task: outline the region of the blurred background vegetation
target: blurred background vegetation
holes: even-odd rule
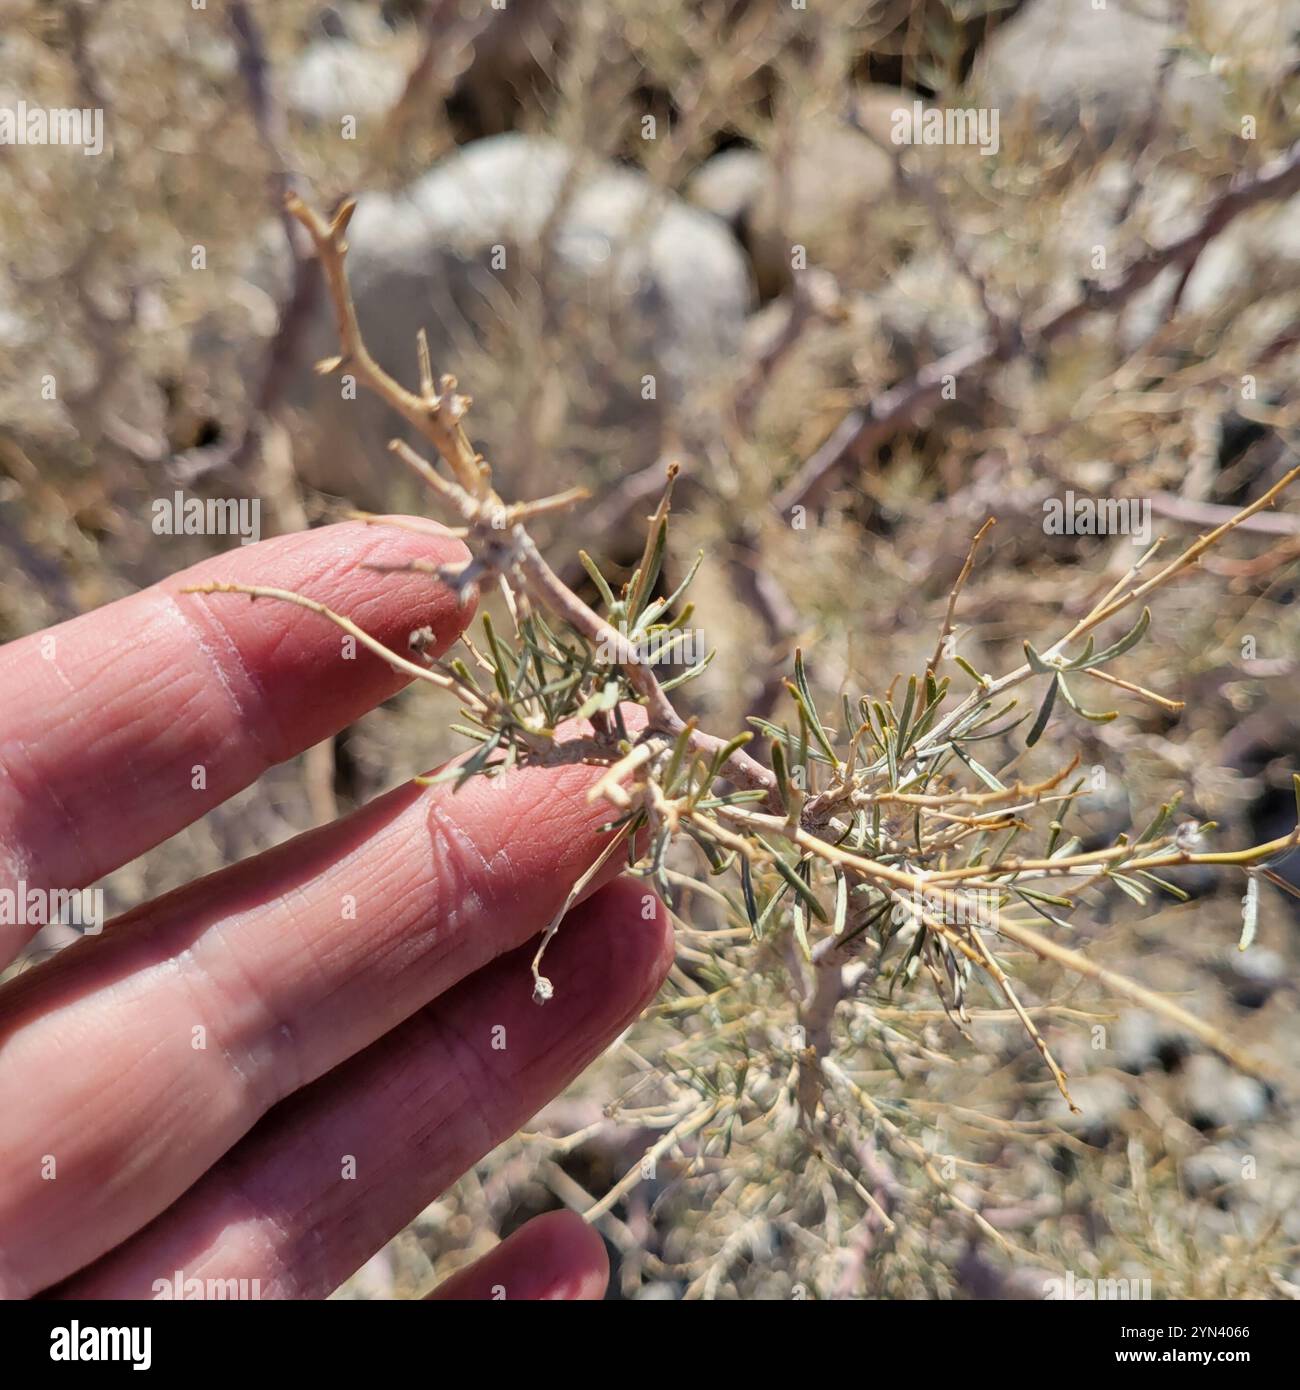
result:
[[[546,0],[164,5],[157,0],[8,0],[0,30],[0,102],[104,110],[107,151],[0,146],[0,640],[107,603],[232,542],[152,533],[151,501],[173,494],[260,499],[264,535],[328,523],[345,508],[424,509],[384,447],[394,424],[310,368],[336,346],[316,271],[279,209],[290,186],[321,207],[358,194],[349,261],[364,334],[383,365],[414,382],[416,329],[475,402],[470,428],[508,499],[585,484],[594,500],[540,531],[558,568],[584,546],[615,572],[635,562],[668,460],[683,467],[666,584],[706,551],[694,596],[715,663],[687,697],[707,727],[728,734],[750,715],[787,718],[781,679],[798,644],[825,699],[925,666],[971,536],[990,514],[999,520],[961,600],[956,650],[979,671],[1001,671],[1085,610],[1137,556],[1128,536],[1045,535],[1043,501],[1067,494],[1145,499],[1172,549],[1266,490],[1297,459],[1300,183],[1206,223],[1230,182],[1271,170],[1300,132],[1300,4],[1284,0],[691,0]],[[897,1164],[889,1142],[864,1145],[852,1174],[830,1162],[792,1112],[682,1137],[603,1219],[620,1297],[1042,1297],[1044,1278],[1151,1278],[1156,1297],[1300,1296],[1295,903],[1268,889],[1256,946],[1238,953],[1241,882],[1205,876],[1187,904],[1134,905],[1103,892],[1070,922],[1074,946],[1178,998],[1270,1060],[1284,1082],[1267,1087],[1046,966],[1026,966],[1039,1026],[1074,1079],[1082,1117],[1066,1115],[1031,1043],[995,998],[976,998],[960,1031],[918,980],[906,1006],[881,992],[853,1074],[898,1132],[934,1158],[942,1183]],[[1143,682],[1187,705],[1179,715],[1131,700],[1113,725],[1052,726],[1038,751],[1046,768],[1077,751],[1099,775],[1082,817],[1099,844],[1183,788],[1185,810],[1237,845],[1287,832],[1300,737],[1295,692],[1300,509],[1263,515],[1155,600]],[[679,1116],[672,1050],[719,1030],[689,994],[708,990],[684,933],[682,966],[658,1008],[544,1115],[421,1216],[349,1282],[344,1297],[414,1295],[540,1209],[599,1199]],[[452,752],[437,703],[410,690],[110,878],[110,906],[118,911],[358,805]],[[914,104],[998,113],[998,147],[892,145],[893,112]],[[780,985],[769,980],[731,1017],[762,1033],[773,1098],[785,1082]],[[1155,275],[1108,301],[1104,289],[1152,256]],[[682,889],[692,930],[709,930],[708,901]],[[946,359],[954,387],[909,396]],[[1006,1244],[971,1226],[974,1207]],[[1081,303],[1061,332],[1039,330]],[[34,954],[65,944],[48,928]]]

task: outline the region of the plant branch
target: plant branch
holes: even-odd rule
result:
[[[1286,200],[1300,190],[1300,140],[1255,173],[1239,173],[1206,212],[1197,227],[1179,239],[1149,251],[1108,282],[1089,284],[1077,300],[1039,323],[1025,325],[1009,337],[993,331],[922,368],[916,374],[850,412],[821,447],[773,498],[774,509],[784,517],[795,505],[810,505],[844,465],[876,448],[910,423],[921,409],[940,400],[945,379],[964,380],[978,379],[991,369],[1073,332],[1084,319],[1098,312],[1117,312],[1167,267],[1185,267],[1198,257],[1206,245],[1238,216],[1263,202]]]

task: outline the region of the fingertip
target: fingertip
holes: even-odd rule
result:
[[[340,528],[350,526],[369,533],[376,548],[361,562],[374,573],[382,573],[383,567],[415,561],[454,573],[471,561],[471,553],[461,538],[450,533],[447,528],[432,520],[399,515],[376,517],[368,522],[340,523]],[[477,611],[478,594],[476,586],[471,588],[462,596],[448,585],[439,583],[434,595],[435,601],[427,622],[434,632],[434,641],[429,650],[432,655],[441,656],[470,624]],[[425,570],[425,578],[434,578]],[[344,540],[352,541],[349,532]],[[364,544],[360,537],[356,544]]]
[[[611,957],[610,974],[622,993],[635,986],[636,996],[631,1002],[632,1011],[639,1012],[657,994],[674,961],[675,941],[670,915],[665,905],[646,879],[623,874],[603,886],[584,903],[582,910],[600,918]]]
[[[429,1295],[430,1301],[596,1301],[604,1297],[610,1269],[605,1245],[598,1233],[573,1211],[558,1210],[534,1218],[479,1260],[448,1278]]]
[[[452,644],[475,615],[473,595],[461,600],[451,588],[437,580],[433,569],[455,569],[467,562],[470,554],[462,541],[437,523],[417,518],[391,517],[368,521],[346,521],[277,537],[224,552],[161,581],[159,588],[187,604],[204,603],[204,597],[185,591],[210,583],[263,585],[298,593],[346,616],[403,655],[409,631],[422,626],[432,627],[438,654]],[[294,615],[269,602],[257,606],[258,622],[275,627],[290,622]],[[257,632],[246,610],[242,628]]]

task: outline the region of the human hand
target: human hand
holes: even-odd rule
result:
[[[601,1052],[653,997],[672,959],[667,915],[639,883],[615,879],[617,854],[561,928],[546,958],[557,996],[542,1009],[532,1002],[527,942],[541,932],[609,838],[597,833],[609,810],[585,799],[597,771],[579,764],[526,769],[453,787],[405,785],[344,818],[137,908],[0,989],[0,1295],[140,1298],[173,1290],[174,1278],[259,1281],[261,1297],[324,1297],[469,1167],[513,1132]],[[364,649],[348,660],[337,628],[288,604],[182,593],[205,581],[271,584],[302,593],[348,615],[399,653],[413,628],[429,625],[442,652],[471,616],[426,575],[363,568],[466,558],[453,538],[347,523],[230,552],[103,609],[0,648],[6,726],[0,738],[0,897],[45,895],[89,885],[203,815],[267,770],[348,724],[406,682]],[[559,1212],[534,1221],[434,1294],[440,1297],[600,1297],[607,1275],[603,1242],[574,1215]],[[33,930],[0,921],[0,964],[10,959]]]

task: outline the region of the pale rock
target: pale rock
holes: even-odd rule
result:
[[[626,168],[581,162],[555,141],[513,133],[471,143],[397,194],[363,194],[348,230],[348,269],[362,332],[377,361],[407,385],[415,385],[417,332],[426,329],[435,373],[455,373],[463,390],[477,395],[470,432],[498,464],[517,423],[507,393],[524,389],[511,355],[530,350],[518,340],[516,310],[537,292],[535,247],[545,230],[553,248],[542,297],[551,331],[542,347],[554,354],[540,424],[546,453],[565,465],[546,485],[570,485],[588,474],[572,466],[609,458],[619,473],[651,463],[667,440],[690,434],[693,406],[718,374],[732,371],[753,293],[743,256],[727,228]],[[305,364],[338,353],[333,320],[322,295],[306,336],[304,363],[289,391],[316,435],[310,480],[369,506],[382,504],[393,464],[383,451],[400,422],[373,398],[341,399],[337,377],[315,378]],[[250,278],[282,295],[288,259],[271,231],[260,265]],[[655,398],[643,399],[642,381],[655,377]]]
[[[1236,1071],[1217,1056],[1199,1052],[1188,1059],[1180,1074],[1180,1099],[1182,1112],[1191,1124],[1202,1130],[1238,1129],[1262,1118],[1268,1107],[1268,1092],[1261,1082]]]
[[[1294,60],[1300,10],[1295,0],[1190,0],[1187,30],[1178,22],[1176,0],[1107,0],[1099,7],[1086,0],[1029,0],[1014,18],[994,31],[976,59],[970,85],[977,101],[1000,109],[1004,122],[1018,115],[1030,121],[1044,120],[1071,137],[1083,131],[1098,144],[1108,144],[1123,128],[1141,125],[1156,95],[1165,54],[1189,36],[1210,58],[1178,52],[1161,102],[1164,115],[1194,131],[1211,131],[1230,118],[1222,78],[1245,68],[1259,82],[1274,82]]]
[[[386,116],[402,95],[407,81],[408,59],[394,51],[399,45],[383,48],[365,46],[342,39],[321,38],[308,46],[285,77],[285,99],[287,108],[307,122],[334,123],[349,115],[361,119]]]
[[[874,209],[892,194],[893,160],[877,141],[889,142],[893,110],[912,107],[916,94],[881,86],[862,88],[854,98],[859,120],[876,138],[855,129],[834,112],[824,111],[795,120],[786,150],[731,149],[706,162],[686,188],[690,201],[722,218],[739,233],[749,251],[760,291],[766,297],[780,293],[791,282],[795,247],[803,246],[809,266],[842,257],[872,234]]]
[[[1216,1146],[1210,1146],[1188,1157],[1181,1166],[1181,1180],[1184,1191],[1191,1197],[1205,1198],[1213,1196],[1219,1206],[1226,1208],[1234,1197],[1238,1196],[1245,1181],[1241,1154]]]

